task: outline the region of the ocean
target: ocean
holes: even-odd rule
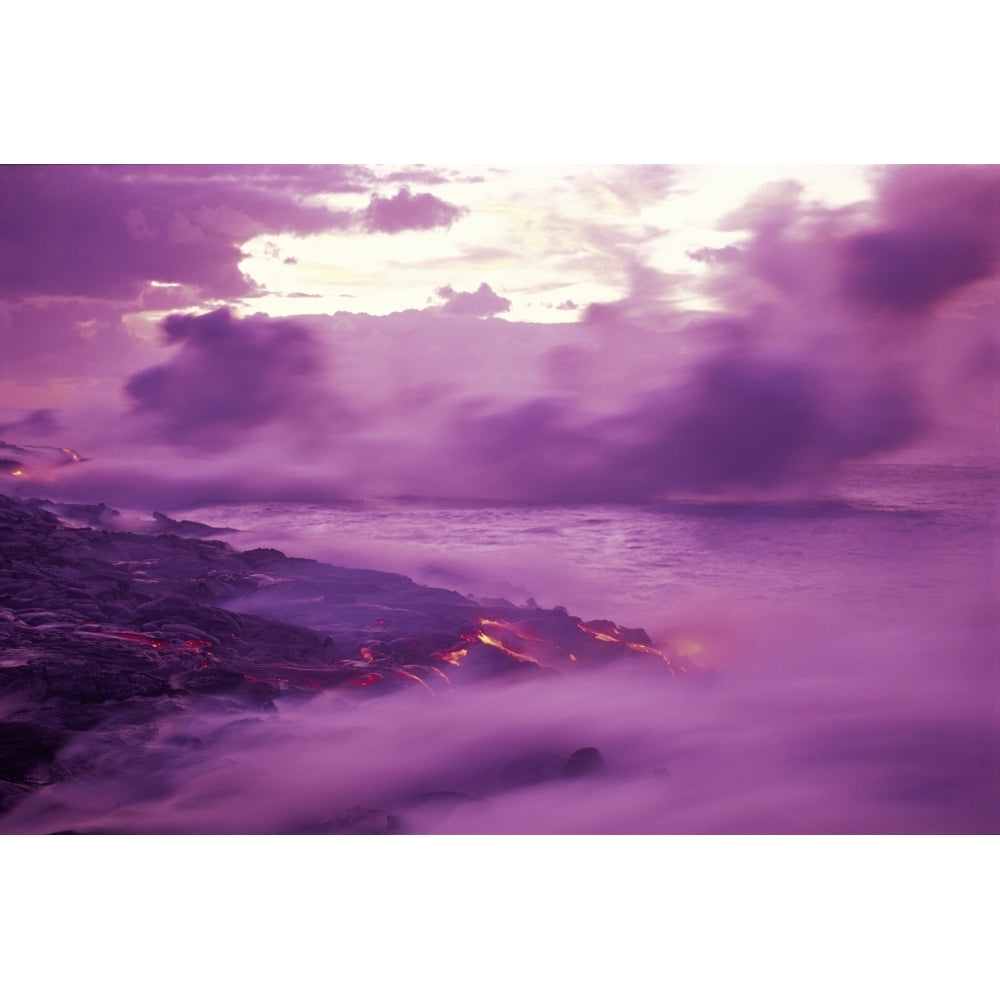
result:
[[[834,604],[858,616],[877,607],[879,614],[906,617],[921,603],[975,590],[972,579],[986,586],[996,566],[998,471],[984,468],[935,465],[858,465],[827,496],[806,500],[739,502],[713,501],[667,502],[638,505],[614,504],[531,505],[409,499],[386,499],[316,503],[250,503],[186,508],[183,516],[243,531],[229,539],[240,548],[267,544],[295,556],[405,573],[421,583],[522,603],[531,598],[544,606],[563,605],[583,617],[624,617],[631,624],[667,625],[678,606],[710,596],[752,606],[797,601]]]

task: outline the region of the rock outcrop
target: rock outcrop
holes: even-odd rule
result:
[[[278,699],[308,699],[325,689],[335,689],[349,699],[367,698],[418,685],[429,695],[461,682],[506,680],[547,671],[584,669],[624,655],[670,671],[676,667],[640,630],[622,629],[610,622],[583,622],[560,609],[517,608],[508,604],[487,607],[455,592],[422,586],[397,574],[330,566],[263,548],[240,552],[221,541],[181,536],[172,530],[158,534],[112,531],[102,526],[112,516],[104,505],[65,512],[96,527],[70,527],[38,502],[22,502],[0,495],[0,813],[35,788],[61,780],[79,767],[62,750],[78,732],[141,745],[156,721],[178,713],[272,711]],[[550,763],[506,776],[512,784],[547,779],[556,768]],[[577,753],[566,766],[565,774],[590,772],[596,762]],[[158,516],[163,527],[191,529],[192,524]]]

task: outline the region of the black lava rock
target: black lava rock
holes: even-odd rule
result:
[[[564,762],[562,769],[563,776],[570,778],[578,778],[587,776],[597,773],[605,767],[605,761],[596,747],[585,747],[577,750]]]

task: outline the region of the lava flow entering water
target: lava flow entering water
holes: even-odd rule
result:
[[[544,635],[529,622],[508,622],[494,618],[480,617],[477,631],[463,634],[461,644],[435,652],[433,657],[452,667],[463,667],[471,651],[481,645],[496,649],[516,662],[541,668],[592,662],[606,662],[616,649],[624,654],[640,654],[656,658],[663,663],[671,674],[687,672],[683,657],[674,659],[652,644],[642,630],[624,629],[611,622],[585,622],[574,618],[558,623],[546,620],[542,622],[542,629],[547,626],[552,635]]]

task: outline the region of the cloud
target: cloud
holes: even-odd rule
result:
[[[519,500],[638,502],[665,495],[742,496],[815,484],[847,458],[860,458],[910,443],[924,427],[917,401],[907,387],[883,375],[840,381],[804,358],[766,358],[735,352],[708,357],[677,383],[639,396],[631,403],[607,415],[595,416],[584,401],[552,396],[497,410],[471,407],[453,424],[454,465],[491,496]]]
[[[511,300],[497,295],[484,281],[475,292],[457,292],[449,285],[437,289],[437,295],[446,300],[440,312],[456,315],[485,317],[510,310]]]
[[[3,339],[3,366],[0,377],[17,378],[24,385],[36,385],[54,379],[62,379],[80,384],[90,379],[114,376],[118,378],[150,358],[149,346],[132,335],[123,321],[122,309],[114,303],[97,299],[73,301],[50,296],[38,299],[0,308],[0,335]],[[154,289],[154,293],[171,293],[171,289]]]
[[[724,497],[809,494],[826,487],[844,462],[920,447],[982,453],[995,442],[996,319],[987,302],[996,259],[987,223],[997,173],[974,167],[885,169],[871,202],[835,209],[806,201],[798,184],[769,185],[727,219],[729,244],[694,281],[717,306],[714,314],[686,312],[675,300],[675,277],[656,271],[622,248],[621,265],[630,282],[626,298],[585,309],[585,323],[518,324],[494,317],[508,303],[484,282],[474,293],[440,287],[441,305],[381,317],[347,313],[284,322],[261,315],[241,320],[225,312],[174,315],[167,323],[167,352],[126,380],[132,449],[154,442],[159,465],[144,458],[149,496],[162,487],[183,500],[211,495],[298,498],[414,494],[534,501],[639,501],[690,494]],[[98,445],[109,421],[74,424],[62,411],[56,417],[69,429],[89,427],[88,435],[67,442],[95,459],[72,476],[96,484],[101,468]],[[924,256],[936,233],[944,246],[980,248],[946,267]],[[124,490],[138,482],[124,455],[115,455]],[[184,463],[208,455],[213,467]],[[909,257],[896,244],[909,239]]]
[[[382,197],[374,193],[362,217],[363,226],[370,232],[395,233],[408,230],[424,230],[450,226],[465,213],[464,209],[446,202],[429,193],[412,194],[408,187],[401,187],[393,197]]]
[[[382,178],[385,182],[406,183],[415,183],[433,185],[448,183],[449,177],[445,171],[426,167],[414,166],[394,171]]]
[[[879,225],[851,238],[847,244],[843,283],[847,294],[866,305],[901,311],[921,310],[944,299],[962,287],[992,274],[1000,257],[1000,167],[944,166],[940,167],[901,167],[889,172],[883,185],[879,206]]]
[[[354,217],[309,200],[309,196],[323,193],[363,191],[371,178],[364,168],[326,167],[146,166],[0,166],[0,207],[4,221],[0,245],[0,295],[9,299],[43,295],[74,296],[112,300],[134,300],[149,282],[174,283],[189,289],[188,305],[208,297],[233,298],[255,293],[254,285],[240,270],[241,244],[254,236],[278,231],[301,235],[350,227]]]
[[[705,247],[699,248],[693,251],[687,251],[686,255],[689,259],[708,264],[726,263],[738,259],[740,252],[738,248],[730,245],[719,248]]]
[[[0,423],[0,434],[16,438],[20,440],[49,439],[52,435],[62,432],[64,428],[50,408],[40,408],[33,410],[9,423]]]
[[[167,440],[208,450],[221,450],[252,436],[255,430],[278,420],[308,424],[318,419],[328,422],[337,409],[335,397],[322,393],[320,384],[328,363],[309,331],[296,322],[260,316],[237,319],[226,309],[202,315],[180,314],[169,316],[163,324],[167,341],[180,349],[167,363],[136,373],[125,385],[126,392],[134,401],[134,413],[153,417],[159,434]]]

